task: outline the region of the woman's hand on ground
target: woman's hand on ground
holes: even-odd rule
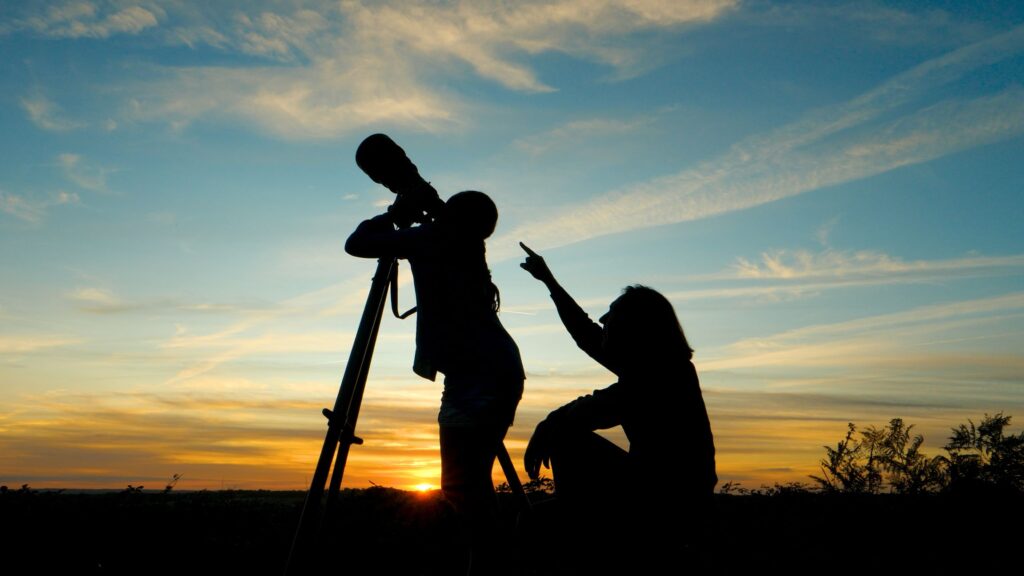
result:
[[[524,455],[524,464],[527,474],[532,480],[536,480],[539,476],[541,463],[546,468],[550,469],[550,460],[552,445],[552,437],[549,423],[546,420],[539,423],[530,439]]]

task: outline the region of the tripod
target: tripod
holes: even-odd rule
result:
[[[362,444],[363,440],[354,434],[365,386],[389,288],[391,288],[393,313],[402,319],[416,310],[411,310],[403,315],[398,314],[397,301],[397,259],[392,257],[379,259],[334,407],[322,411],[328,422],[328,428],[309,490],[307,494],[289,556],[286,575],[293,576],[307,573],[315,564],[316,544],[322,523],[326,523],[336,503],[350,447],[354,444]],[[510,487],[516,496],[521,512],[529,511],[530,504],[504,444],[498,444],[497,457]],[[321,506],[329,472],[331,477],[326,500],[326,509]]]

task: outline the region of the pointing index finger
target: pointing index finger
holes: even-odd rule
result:
[[[530,256],[534,257],[538,256],[537,254],[522,242],[518,242],[523,250]]]

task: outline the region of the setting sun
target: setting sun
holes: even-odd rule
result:
[[[419,492],[424,493],[428,492],[435,489],[435,486],[428,483],[421,483],[413,486],[414,489]]]

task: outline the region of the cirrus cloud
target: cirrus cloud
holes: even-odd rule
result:
[[[558,87],[540,78],[529,59],[541,53],[556,52],[611,67],[620,78],[649,70],[659,55],[648,43],[631,42],[631,35],[652,31],[674,32],[687,27],[707,24],[730,13],[737,5],[736,0],[695,0],[687,2],[667,2],[659,0],[560,0],[552,2],[522,2],[512,6],[498,2],[340,2],[301,8],[288,12],[267,7],[226,19],[212,11],[193,16],[189,24],[172,28],[169,40],[267,59],[270,64],[240,67],[201,66],[152,69],[158,79],[128,87],[133,94],[126,113],[135,120],[167,122],[179,129],[200,118],[225,118],[255,125],[274,135],[294,139],[335,137],[372,126],[400,126],[429,131],[458,129],[473,109],[444,79],[480,78],[509,90],[528,93],[551,92]]]
[[[47,6],[44,10],[37,6],[31,6],[35,11],[15,20],[7,26],[8,30],[28,30],[45,36],[61,38],[90,38],[103,39],[120,34],[134,35],[158,25],[158,14],[163,13],[159,8],[136,5],[122,6],[117,3],[103,2],[74,1]]]

